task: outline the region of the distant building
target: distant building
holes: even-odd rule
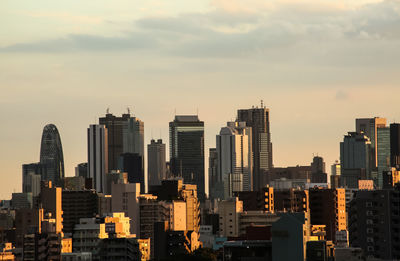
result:
[[[40,199],[40,204],[44,211],[45,216],[51,214],[51,218],[55,220],[55,233],[61,233],[63,229],[63,222],[62,199],[62,187],[53,187],[51,180],[47,186],[42,186],[41,190]]]
[[[126,124],[123,125],[122,133],[123,141],[123,149],[122,153],[135,153],[140,155],[144,160],[144,122],[139,119],[135,117],[130,117],[130,118],[126,120]],[[121,118],[124,118],[124,114],[123,117]]]
[[[309,194],[308,190],[289,188],[291,189],[279,190],[274,191],[274,206],[276,211],[291,212],[304,212],[309,213]]]
[[[209,171],[208,169],[209,177],[209,197],[211,200],[216,199],[223,199],[224,197],[224,185],[222,180],[218,175],[218,156],[217,149],[215,148],[210,148],[209,151]]]
[[[363,134],[358,133],[354,132],[349,132],[348,135],[344,136],[344,140],[340,144],[340,151],[341,173],[341,182],[343,187],[353,188],[357,188],[358,180],[361,179],[373,179],[371,172],[371,164],[370,160],[371,154],[371,142],[369,138]]]
[[[82,163],[78,164],[75,168],[75,176],[79,176],[85,178],[89,178],[88,171],[88,163]]]
[[[263,187],[267,179],[266,175],[267,171],[271,170],[273,166],[272,148],[270,128],[270,120],[269,109],[268,109],[262,105],[258,108],[244,109],[238,110],[237,122],[246,122],[246,126],[251,127],[252,133],[252,141],[253,167],[253,190],[257,190]]]
[[[390,155],[391,153],[390,159],[391,167],[393,167],[399,170],[400,168],[400,124],[398,123],[393,123],[391,124],[390,125]]]
[[[42,135],[40,154],[40,163],[45,166],[46,170],[45,175],[42,176],[42,180],[50,180],[54,184],[58,186],[62,185],[61,182],[65,175],[64,172],[64,163],[62,146],[60,136],[58,130],[56,126],[52,124],[49,124],[44,127]]]
[[[161,185],[161,181],[166,178],[166,145],[162,141],[162,139],[158,139],[156,142],[153,138],[150,144],[148,144],[148,151],[147,149],[148,155],[148,186]]]
[[[311,181],[313,183],[327,183],[327,175],[325,169],[325,162],[324,162],[322,157],[316,156],[313,158],[313,162],[311,164],[311,172],[312,170]]]
[[[390,140],[390,128],[388,127],[381,127],[377,129],[377,149],[376,147],[377,155],[377,175],[378,173],[377,179],[377,183],[376,183],[378,188],[382,188],[383,186],[383,173],[390,170],[391,168],[391,164],[390,160],[391,156],[390,147],[391,149]]]
[[[114,171],[110,171],[112,172],[106,174],[106,190],[103,192],[107,195],[111,195],[111,190],[112,184],[127,184],[128,182],[128,173],[126,172],[121,172],[120,170],[116,170]]]
[[[33,204],[33,202],[32,193],[30,192],[28,193],[12,193],[11,205],[13,209],[32,208]]]
[[[105,192],[106,183],[106,178],[105,176],[108,169],[108,138],[107,140],[108,134],[107,128],[102,125],[91,125],[88,129],[88,168],[89,178],[91,178],[93,183],[93,188],[98,192]]]
[[[37,197],[39,195],[40,191],[40,185],[42,178],[42,176],[46,176],[46,166],[40,163],[33,163],[29,164],[26,164],[22,165],[22,192],[24,193],[28,193],[28,192],[32,193],[32,197]]]
[[[122,171],[127,173],[128,181],[130,183],[138,183],[140,184],[140,188],[143,193],[146,191],[145,185],[143,160],[143,156],[137,153],[123,153],[120,155],[119,162],[119,169]]]
[[[253,166],[252,143],[251,128],[247,127],[245,122],[228,122],[226,127],[221,128],[220,134],[216,138],[218,162],[217,174],[218,182],[223,182],[225,187],[224,192],[224,199],[227,199],[232,196],[234,192],[243,191],[249,191],[253,190],[253,177],[252,172]]]
[[[183,177],[184,183],[197,185],[198,196],[201,201],[205,201],[205,185],[204,162],[204,122],[199,120],[198,115],[188,115],[180,116],[176,115],[174,121],[169,123],[170,149],[170,161],[172,174],[176,177]]]
[[[124,147],[123,143],[124,141],[123,134],[124,130],[127,130],[127,123],[130,118],[130,114],[124,114],[120,117],[115,116],[107,111],[106,117],[99,117],[99,125],[103,125],[108,130],[105,134],[105,139],[109,142],[105,146],[106,156],[108,156],[107,160],[108,164],[107,168],[105,169],[105,173],[118,169],[118,161],[120,156],[124,151]]]

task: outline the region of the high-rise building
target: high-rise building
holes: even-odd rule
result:
[[[309,203],[311,222],[312,225],[326,225],[326,234],[327,240],[335,241],[335,237],[336,231],[347,230],[346,215],[346,208],[345,189],[341,188],[335,189],[326,189],[314,188],[309,190]]]
[[[274,206],[276,211],[291,212],[309,212],[309,194],[308,190],[304,190],[291,188],[290,189],[274,190]]]
[[[218,156],[217,149],[215,148],[210,148],[209,151],[209,167],[208,171],[209,183],[209,195],[210,199],[223,199],[224,197],[224,188],[222,179],[218,176]]]
[[[62,146],[60,136],[56,126],[52,124],[49,124],[44,127],[42,135],[40,154],[40,163],[45,165],[46,171],[44,176],[42,176],[42,180],[50,180],[58,186],[62,184],[62,178],[64,178],[64,163]]]
[[[341,165],[337,159],[334,164],[331,165],[331,171],[330,180],[331,188],[336,189],[334,188],[339,188],[341,183],[340,181],[341,173]]]
[[[244,191],[235,193],[239,200],[243,202],[243,210],[246,211],[257,211],[274,212],[274,189],[271,187],[265,187],[259,191]]]
[[[391,167],[396,167],[394,168],[400,169],[400,124],[398,123],[394,123],[390,124],[390,146],[391,160],[390,158],[391,163]]]
[[[22,165],[22,171],[23,173],[22,178],[22,192],[25,193],[31,192],[33,197],[37,197],[39,195],[40,191],[40,186],[42,174],[45,173],[46,169],[44,165],[39,163],[32,163],[30,164],[26,164]]]
[[[371,142],[371,146],[370,150],[371,150],[372,159],[371,166],[375,169],[378,165],[378,154],[377,150],[378,142],[378,138],[377,129],[380,128],[386,127],[386,118],[375,117],[373,118],[362,118],[356,119],[356,132],[359,133],[363,132],[370,140]]]
[[[108,155],[108,168],[104,171],[109,172],[112,170],[118,170],[118,161],[120,156],[124,151],[124,130],[127,130],[128,119],[130,119],[130,114],[122,114],[122,117],[115,116],[107,111],[107,114],[103,117],[99,118],[99,124],[104,125],[107,129],[106,137],[108,142],[107,149],[108,153],[105,155]],[[133,135],[127,135],[130,137]]]
[[[380,188],[384,187],[383,186],[383,173],[391,170],[391,166],[390,159],[391,155],[390,148],[390,128],[388,127],[381,127],[377,129],[377,144],[376,148],[377,158],[377,178],[375,184]]]
[[[270,118],[269,111],[266,107],[262,105],[261,108],[257,108],[245,109],[238,110],[238,114],[237,121],[242,122],[246,122],[246,126],[251,127],[252,129],[252,142],[253,164],[253,190],[257,190],[261,188],[266,182],[266,177],[267,171],[271,170],[273,166],[272,148],[270,128],[270,124],[269,120]]]
[[[243,202],[237,198],[232,198],[228,200],[224,200],[219,202],[218,206],[219,222],[219,235],[226,237],[230,236],[231,237],[239,237],[239,215],[243,210]]]
[[[89,178],[91,178],[93,182],[93,188],[98,192],[104,192],[106,187],[106,179],[105,175],[107,171],[108,167],[108,156],[107,148],[108,150],[107,129],[104,125],[91,125],[88,129],[88,168]]]
[[[218,166],[217,173],[218,181],[224,183],[224,198],[227,199],[232,196],[233,192],[244,191],[249,191],[253,190],[252,163],[252,159],[251,128],[247,127],[245,122],[228,122],[226,127],[221,128],[220,134],[216,138],[218,161]],[[242,186],[235,186],[235,176],[238,176],[242,178]]]
[[[161,181],[166,178],[166,145],[162,143],[162,139],[158,139],[156,142],[153,138],[150,144],[148,144],[148,151],[147,149],[148,157],[147,156],[148,164],[148,186],[161,185]]]
[[[144,157],[144,122],[139,119],[135,117],[133,117],[126,120],[126,124],[124,125],[123,126],[122,135],[123,133],[123,153],[136,153],[143,157]]]
[[[347,136],[345,134],[343,142],[340,143],[340,151],[341,173],[341,185],[345,187],[354,188],[358,188],[358,180],[363,179],[372,179],[371,172],[370,156],[371,150],[371,142],[369,138],[365,135],[361,133],[353,132],[349,132]]]
[[[143,160],[143,156],[142,156],[137,153],[122,153],[120,156],[118,169],[122,171],[127,173],[128,181],[130,183],[140,183],[140,188],[142,192],[145,192],[145,180],[144,175]]]
[[[185,115],[186,116],[175,116],[175,120],[169,123],[170,149],[170,161],[172,174],[176,177],[181,177],[184,179],[184,183],[197,185],[199,199],[204,202],[205,196],[205,187],[204,164],[204,122],[199,120],[198,115],[193,115],[189,116]]]
[[[44,214],[50,217],[55,220],[55,233],[61,233],[63,228],[63,222],[62,199],[62,187],[53,187],[53,186],[50,180],[47,186],[42,186],[40,196],[40,204],[44,211]]]

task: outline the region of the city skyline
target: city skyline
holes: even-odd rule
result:
[[[398,48],[399,2],[374,0],[336,1],[325,0],[273,1],[250,0],[171,1],[167,2],[149,1],[133,3],[125,0],[117,0],[111,4],[103,0],[94,5],[61,0],[57,4],[43,0],[33,3],[6,0],[1,11],[0,66],[0,116],[6,122],[0,129],[0,163],[3,167],[0,188],[0,198],[8,198],[11,192],[20,190],[21,184],[21,164],[36,162],[39,156],[41,131],[46,124],[54,123],[59,129],[63,146],[66,176],[73,176],[76,164],[86,161],[86,128],[97,122],[109,106],[111,113],[121,116],[129,106],[133,114],[145,122],[145,145],[153,138],[162,138],[168,144],[168,122],[177,114],[199,114],[205,125],[205,152],[215,146],[215,136],[228,121],[235,119],[237,110],[259,104],[262,99],[271,112],[271,130],[275,166],[284,166],[309,164],[314,153],[323,157],[328,166],[339,158],[339,143],[347,132],[354,130],[354,118],[387,117],[388,122],[400,121],[400,110],[397,105],[400,62]]]

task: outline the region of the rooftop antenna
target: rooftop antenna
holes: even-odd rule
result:
[[[162,132],[160,127],[160,140],[162,136]]]
[[[261,108],[264,108],[264,104],[262,99],[261,102]]]
[[[197,106],[196,111],[198,117],[199,114],[199,110]]]
[[[153,139],[153,129],[151,129],[151,139]]]
[[[127,109],[128,114],[130,114],[130,108],[128,106]]]
[[[106,112],[108,115],[110,111],[109,106],[106,110]]]

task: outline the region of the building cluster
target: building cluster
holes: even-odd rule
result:
[[[261,107],[237,110],[237,120],[228,122],[216,136],[216,146],[208,150],[208,174],[205,170],[204,124],[197,115],[177,115],[169,124],[169,161],[167,161],[166,144],[160,139],[151,139],[145,151],[144,122],[128,113],[118,117],[108,112],[99,119],[99,124],[90,124],[87,130],[87,162],[76,165],[75,176],[66,177],[60,135],[54,124],[44,126],[40,151],[40,161],[22,165],[22,192],[12,194],[11,200],[2,200],[0,204],[0,260],[168,260],[172,257],[193,255],[201,248],[209,248],[218,260],[265,260],[270,261],[293,260],[305,261],[352,260],[400,260],[400,124],[393,123],[388,126],[385,118],[356,119],[356,130],[345,135],[340,145],[340,160],[331,165],[331,176],[327,174],[324,159],[316,155],[308,166],[274,167],[270,129],[269,110],[261,103]]]

